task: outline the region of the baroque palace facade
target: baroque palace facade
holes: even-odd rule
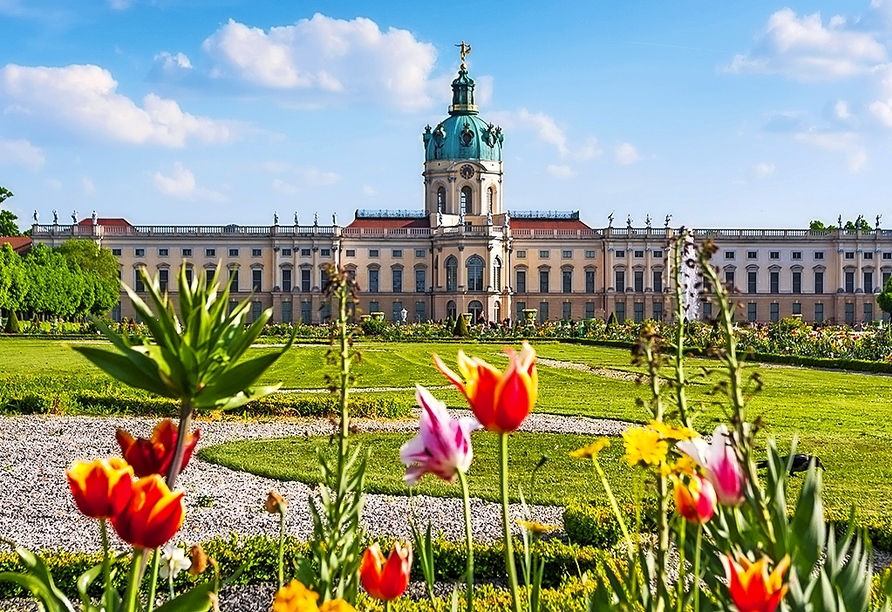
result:
[[[387,319],[417,321],[453,318],[466,311],[477,321],[520,320],[523,309],[537,309],[539,320],[602,318],[614,313],[620,320],[669,319],[673,310],[670,242],[680,230],[647,226],[593,229],[582,221],[578,212],[509,212],[503,204],[502,130],[480,118],[474,99],[474,84],[463,62],[453,85],[453,102],[446,120],[424,129],[424,210],[357,211],[350,224],[300,225],[296,214],[292,225],[244,226],[135,226],[123,219],[93,217],[70,225],[32,225],[33,242],[56,246],[68,239],[90,239],[111,250],[121,263],[121,279],[139,291],[144,290],[137,269],[146,268],[177,301],[177,271],[185,263],[189,279],[197,271],[227,267],[236,300],[252,295],[251,319],[272,306],[276,322],[323,323],[329,316],[321,291],[326,263],[349,268],[359,283],[359,312],[384,312]],[[692,229],[695,240],[711,238],[719,249],[713,260],[725,280],[737,289],[737,319],[764,322],[796,315],[809,322],[863,323],[882,318],[874,297],[892,273],[892,230],[827,230]],[[117,319],[136,316],[125,298],[111,315]],[[711,304],[702,302],[700,318],[712,318]]]

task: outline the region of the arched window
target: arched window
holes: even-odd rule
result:
[[[446,207],[446,191],[444,187],[440,186],[437,190],[437,196],[436,194],[437,202],[437,212],[446,212],[445,205]]]
[[[468,280],[467,285],[468,291],[483,291],[484,284],[483,282],[484,260],[476,254],[468,259],[466,264],[467,270],[467,276]]]
[[[447,318],[452,320],[456,320],[456,304],[453,300],[448,301],[446,306],[447,314]]]
[[[493,289],[496,291],[501,291],[501,286],[502,282],[501,278],[502,270],[502,263],[500,257],[495,257],[493,265]]]
[[[472,210],[472,192],[471,187],[466,186],[461,189],[460,196],[460,210],[462,214],[471,214]]]
[[[457,279],[458,261],[454,256],[450,256],[445,260],[446,278],[446,291],[457,291]]]
[[[491,185],[488,190],[488,211],[494,214],[495,210],[495,188]]]
[[[481,302],[477,300],[474,300],[469,303],[468,308],[468,312],[472,314],[471,320],[472,324],[482,323],[482,318],[483,306]]]
[[[493,306],[493,321],[497,322],[497,323],[501,321],[501,305],[499,301],[496,301]]]

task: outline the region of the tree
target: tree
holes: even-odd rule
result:
[[[12,248],[9,244],[4,244],[0,250],[0,310],[13,311],[22,310],[29,285],[23,260]]]
[[[813,231],[830,231],[836,228],[831,224],[826,226],[822,221],[818,220],[812,220],[809,225],[809,229]]]
[[[892,277],[890,277],[885,284],[881,293],[877,294],[876,299],[879,308],[884,312],[892,314]]]
[[[90,240],[68,240],[56,249],[67,260],[69,269],[74,273],[83,275],[85,284],[77,314],[104,315],[119,301],[120,290],[119,267],[117,259],[109,249],[102,248]]]
[[[17,216],[9,210],[0,210],[0,236],[21,236],[21,233],[16,222]],[[0,205],[14,194],[4,187],[0,186]]]

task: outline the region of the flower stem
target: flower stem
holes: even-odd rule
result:
[[[700,558],[702,539],[702,535],[703,529],[702,525],[698,525],[695,543],[694,563],[693,564],[694,582],[692,585],[692,589],[694,593],[694,612],[699,612],[700,602],[699,594],[700,580]]]
[[[103,592],[105,599],[105,606],[107,610],[113,610],[113,600],[111,590],[111,570],[110,547],[109,543],[107,519],[100,519],[100,527],[103,555],[103,568],[104,588]]]
[[[458,469],[458,475],[462,490],[467,546],[466,590],[467,604],[467,612],[473,612],[474,561],[473,544],[473,536],[470,509],[470,499],[466,474]]]
[[[152,612],[155,602],[157,583],[158,573],[160,562],[160,554],[158,549],[153,550],[152,566],[147,607],[147,612]]]
[[[182,464],[185,453],[185,447],[190,431],[193,410],[192,404],[190,399],[184,399],[181,404],[180,417],[178,428],[177,439],[174,453],[166,480],[169,490],[173,490],[177,479],[183,468]]]
[[[278,557],[278,585],[280,589],[284,586],[284,551],[285,529],[285,513],[282,508],[280,508],[279,517],[280,515]]]
[[[506,567],[509,585],[512,597],[512,611],[520,612],[520,604],[517,573],[513,550],[513,537],[511,531],[509,512],[508,489],[508,433],[500,432],[500,468],[501,494]]]
[[[135,612],[139,587],[141,572],[145,555],[145,549],[134,547],[133,552],[133,557],[129,573],[127,589],[125,596],[125,601],[124,612]]]
[[[686,522],[680,521],[678,552],[679,555],[678,572],[676,584],[677,588],[677,612],[683,612],[684,602],[684,581],[685,559],[685,539],[687,528]]]

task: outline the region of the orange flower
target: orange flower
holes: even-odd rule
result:
[[[112,518],[112,524],[121,539],[136,547],[150,549],[156,548],[167,542],[178,531],[184,520],[185,510],[183,502],[183,492],[172,493],[159,475],[154,474],[140,479],[133,483],[133,488],[129,502],[119,514]]]
[[[116,429],[116,438],[124,457],[133,467],[134,473],[139,477],[144,477],[155,473],[167,477],[173,457],[178,436],[178,427],[175,422],[170,419],[166,419],[159,422],[154,428],[150,439],[142,438],[135,438],[124,429]],[[188,435],[180,471],[185,468],[189,461],[200,436],[201,431],[197,430],[193,433]]]
[[[436,366],[465,396],[474,414],[483,427],[494,432],[513,432],[520,426],[531,410],[537,399],[537,375],[535,363],[535,352],[525,340],[520,354],[509,348],[505,350],[509,357],[509,365],[504,373],[479,358],[469,358],[460,350],[457,359],[458,368],[464,380],[449,369],[437,355],[433,355]]]
[[[723,558],[729,585],[730,595],[739,612],[774,612],[787,591],[787,586],[783,584],[783,577],[790,564],[790,555],[785,556],[775,567],[769,576],[767,568],[768,559],[765,557],[754,563],[742,555],[738,555],[736,560],[728,556]]]
[[[709,521],[714,514],[716,506],[716,493],[711,483],[707,480],[698,475],[694,474],[686,484],[678,477],[674,477],[674,492],[676,507],[680,515],[689,522],[696,524],[702,524]]]
[[[373,543],[365,551],[360,571],[361,584],[372,598],[388,601],[398,598],[408,587],[412,558],[411,548],[407,545],[403,547],[399,543],[395,543],[389,558],[385,559],[377,543]]]
[[[130,499],[133,482],[133,469],[122,458],[107,458],[90,462],[74,461],[66,472],[68,483],[75,502],[80,512],[89,517],[103,519],[112,518],[121,512]]]

